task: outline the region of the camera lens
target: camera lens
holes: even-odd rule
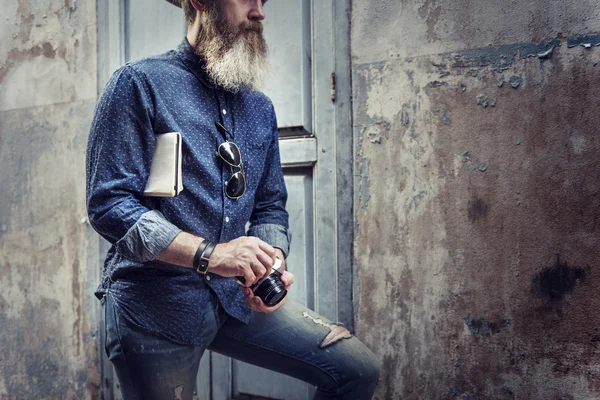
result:
[[[272,273],[261,282],[258,287],[254,290],[254,294],[263,300],[263,301],[268,307],[272,307],[278,304],[285,296],[287,292],[284,285],[281,280],[278,273]]]

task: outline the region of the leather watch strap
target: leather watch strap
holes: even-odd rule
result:
[[[215,247],[216,247],[216,243],[209,243],[201,254],[199,266],[197,270],[197,272],[204,275],[207,272],[208,268],[209,260]]]
[[[195,254],[193,262],[193,269],[200,273],[199,269],[200,267],[200,263],[202,254],[203,254],[210,242],[208,239],[204,239],[199,246]]]

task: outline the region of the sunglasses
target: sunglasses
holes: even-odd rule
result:
[[[230,166],[232,174],[226,185],[225,193],[229,198],[238,200],[245,192],[246,188],[246,182],[241,155],[241,153],[238,146],[233,142],[227,140],[218,147],[217,152],[221,159]],[[215,124],[220,132],[227,136],[229,133],[224,126],[217,122]],[[239,171],[234,171],[235,168],[239,168]]]

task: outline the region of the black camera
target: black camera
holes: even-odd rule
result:
[[[282,264],[281,259],[277,258],[275,263],[272,268],[270,274],[266,277],[260,280],[250,287],[255,296],[259,297],[268,307],[273,307],[283,300],[287,293],[287,290],[279,277],[283,274],[279,270]],[[245,277],[237,277],[238,282],[243,285],[245,282]]]

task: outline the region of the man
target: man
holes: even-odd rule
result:
[[[317,314],[289,300],[268,308],[248,287],[269,274],[277,257],[283,260],[289,251],[288,215],[284,208],[287,196],[280,164],[276,119],[271,101],[257,90],[266,69],[266,46],[262,35],[263,3],[259,0],[181,0],[169,0],[184,9],[188,26],[187,36],[175,51],[129,63],[115,72],[98,102],[89,138],[87,158],[87,205],[91,225],[112,244],[106,259],[102,283],[96,293],[104,305],[106,324],[106,351],[113,364],[125,399],[191,399],[201,356],[206,348],[238,359],[296,377],[317,386],[316,399],[368,399],[373,395],[378,375],[378,363],[371,352],[344,329],[329,323],[316,324]],[[155,134],[180,131],[183,143],[183,181],[185,189],[173,198],[143,197],[154,150]],[[293,283],[294,276],[286,270],[280,278],[288,290]],[[246,287],[242,289],[233,277],[244,276]]]

